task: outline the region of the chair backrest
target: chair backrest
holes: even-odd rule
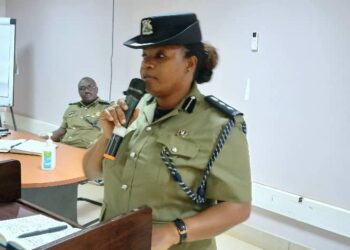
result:
[[[19,161],[17,160],[7,160],[5,161],[1,161],[0,164],[0,202],[10,202],[15,201],[20,198],[21,198],[21,165]]]

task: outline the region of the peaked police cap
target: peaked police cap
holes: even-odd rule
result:
[[[156,16],[149,17],[141,19],[140,35],[137,36],[123,43],[125,44],[123,45],[133,48],[137,49],[154,46],[165,45],[184,44],[183,45],[198,43],[201,42],[202,38],[198,19],[194,13],[176,13],[176,14]]]

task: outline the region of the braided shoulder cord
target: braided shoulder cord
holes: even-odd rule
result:
[[[167,147],[163,147],[160,155],[162,160],[165,164],[175,182],[177,182],[180,187],[186,194],[189,198],[198,204],[203,204],[208,200],[205,198],[206,188],[207,182],[209,174],[213,167],[213,164],[221,151],[227,138],[231,131],[234,126],[234,120],[230,119],[223,129],[219,137],[218,141],[212,154],[208,162],[207,166],[205,170],[199,187],[198,187],[196,192],[192,191],[183,181],[181,176],[177,169],[175,164],[171,158],[171,153]]]

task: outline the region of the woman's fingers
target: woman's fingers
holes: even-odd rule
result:
[[[125,101],[126,100],[120,99],[117,100],[117,105],[119,105],[125,112],[128,108],[128,107]]]
[[[126,123],[125,115],[124,110],[120,107],[122,106],[117,106],[119,107],[115,108],[115,111],[118,122],[123,125]]]
[[[109,109],[110,108],[107,108],[102,112],[101,117],[107,120],[112,122],[113,121],[113,117],[110,112]]]
[[[123,125],[126,123],[125,112],[128,108],[128,107],[126,103],[123,99],[118,99],[117,104],[113,106],[114,108],[114,112],[111,112],[112,115],[114,119],[117,123],[115,122],[115,125]]]
[[[124,100],[122,99],[120,99],[116,102],[112,102],[116,104],[114,104],[105,110],[106,119],[109,121],[114,122],[115,126],[119,126],[127,124],[126,123],[125,111],[128,110],[128,106]],[[138,117],[140,110],[137,108],[136,108],[131,118],[130,123],[131,123]]]

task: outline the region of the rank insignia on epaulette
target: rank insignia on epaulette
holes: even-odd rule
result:
[[[233,117],[239,115],[243,115],[243,113],[242,113],[236,109],[220,100],[214,96],[212,95],[208,95],[210,96],[206,96],[205,99],[210,105],[216,108],[225,114],[229,117]]]

